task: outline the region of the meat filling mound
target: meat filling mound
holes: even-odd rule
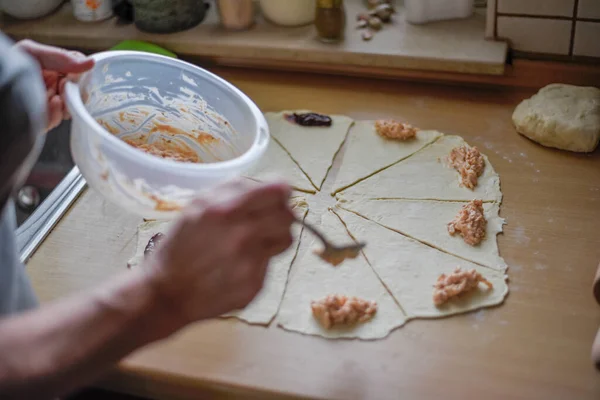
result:
[[[381,136],[389,139],[402,140],[409,140],[415,138],[417,133],[418,129],[408,124],[406,124],[392,120],[379,120],[375,122],[376,132]]]
[[[371,319],[377,311],[377,303],[373,301],[369,301],[353,297],[349,297],[341,295],[329,295],[323,299],[311,302],[311,307],[314,318],[327,330],[335,326],[348,326],[365,322]]]
[[[441,274],[434,286],[433,301],[436,306],[441,306],[451,299],[460,295],[468,292],[477,288],[480,282],[486,285],[489,289],[493,289],[493,285],[479,273],[474,269],[468,271],[464,271],[457,267],[454,272],[448,275],[444,274]]]
[[[478,177],[482,175],[485,166],[485,162],[483,156],[476,147],[460,146],[452,150],[448,158],[449,164],[460,173],[461,179],[461,185],[472,190],[478,185]]]
[[[482,200],[473,200],[467,204],[464,205],[458,214],[447,226],[449,234],[453,236],[457,233],[462,235],[464,242],[472,246],[476,246],[485,238],[487,222],[485,218]]]

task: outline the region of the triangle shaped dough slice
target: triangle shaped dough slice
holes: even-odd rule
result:
[[[504,219],[499,217],[499,203],[484,203],[484,211],[487,222],[486,236],[482,242],[476,246],[467,245],[459,234],[452,236],[448,233],[447,224],[453,220],[465,203],[440,201],[422,200],[358,200],[345,203],[338,203],[339,207],[356,213],[361,216],[448,253],[479,264],[501,271],[507,268],[505,261],[500,257],[497,242],[497,234],[503,231]]]
[[[460,185],[460,175],[455,169],[447,165],[446,159],[453,148],[467,144],[460,136],[443,136],[434,143],[405,160],[400,162],[340,193],[337,198],[393,198],[426,199],[461,201],[469,201],[475,198],[485,201],[501,201],[500,178],[485,155],[485,168],[483,174],[479,177],[478,184],[473,191]]]
[[[348,137],[343,159],[336,177],[332,195],[350,186],[395,163],[408,157],[439,138],[442,134],[436,131],[419,131],[414,139],[406,141],[385,139],[376,133],[375,126],[375,121],[358,121],[350,130]]]
[[[263,288],[250,304],[243,309],[224,315],[226,317],[232,316],[252,324],[268,325],[275,316],[281,303],[288,278],[290,268],[297,254],[301,239],[302,227],[298,224],[292,225],[292,233],[294,238],[294,242],[291,247],[281,254],[273,258],[267,270]],[[304,220],[308,209],[303,205],[294,208],[295,214]]]
[[[253,301],[243,309],[223,315],[223,317],[234,317],[252,324],[268,325],[276,314],[281,302],[287,281],[290,268],[295,257],[300,243],[301,228],[300,224],[294,224],[291,229],[295,240],[290,248],[278,256],[273,258],[268,267],[263,288]],[[138,229],[138,239],[136,253],[127,265],[131,268],[137,267],[144,261],[144,250],[151,237],[158,233],[167,233],[170,227],[170,221],[149,221],[140,225]],[[291,201],[295,213],[302,219],[307,215],[308,205],[303,197],[294,197]]]
[[[312,236],[308,236],[305,229],[302,248],[295,262],[280,310],[277,316],[278,325],[286,330],[329,338],[345,338],[378,339],[386,337],[392,330],[404,324],[406,318],[394,300],[377,277],[363,256],[348,260],[336,267],[326,263],[312,252],[321,246]],[[311,301],[321,299],[332,294],[354,296],[367,300],[376,301],[378,306],[377,312],[371,320],[348,328],[340,328],[324,329],[311,314]],[[337,216],[328,210],[322,217],[318,225],[334,243],[351,243],[352,239]]]
[[[383,227],[347,211],[337,210],[350,232],[357,240],[367,242],[364,252],[370,264],[393,295],[409,318],[438,318],[502,304],[508,292],[507,278],[504,272],[482,267],[445,253]],[[467,270],[475,269],[494,285],[492,290],[488,289],[480,283],[480,288],[454,299],[439,307],[433,303],[433,286],[442,273],[452,273],[456,267]]]
[[[280,177],[284,179],[295,189],[303,192],[312,193],[316,192],[315,188],[310,181],[298,166],[291,158],[289,154],[283,149],[279,143],[271,139],[267,150],[263,158],[259,161],[258,165],[249,172],[245,177],[258,181],[266,181],[275,177]]]
[[[353,122],[348,116],[331,115],[333,123],[331,127],[304,127],[290,122],[285,119],[284,115],[295,112],[301,113],[310,112],[305,110],[300,111],[286,111],[278,113],[266,113],[265,116],[268,121],[271,135],[278,141],[309,178],[315,187],[320,189],[324,181],[336,155],[345,139],[349,129]]]

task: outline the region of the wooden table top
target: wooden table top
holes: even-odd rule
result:
[[[533,92],[513,89],[477,89],[312,75],[217,69],[218,73],[248,94],[265,111],[301,108],[348,115],[356,119],[395,117],[420,127],[461,135],[470,143],[482,149],[500,175],[504,197],[501,215],[508,220],[504,235],[499,236],[500,252],[509,265],[510,293],[503,306],[441,320],[415,320],[392,333],[386,340],[371,342],[345,340],[333,341],[286,332],[273,325],[268,328],[249,326],[236,320],[217,320],[196,324],[170,339],[141,350],[125,360],[103,386],[149,397],[169,399],[196,399],[203,390],[232,393],[238,398],[300,397],[353,399],[416,398],[489,398],[600,399],[600,379],[590,360],[590,347],[600,324],[600,310],[590,290],[600,255],[597,225],[600,220],[600,154],[578,155],[544,148],[516,134],[510,120],[515,105]],[[87,191],[27,264],[33,283],[43,302],[92,287],[116,273],[126,273],[125,263],[134,251],[137,219],[104,202],[97,193]]]

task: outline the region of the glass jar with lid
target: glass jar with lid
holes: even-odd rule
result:
[[[324,42],[328,42],[328,43],[341,41],[344,37],[344,33],[346,24],[346,18],[343,0],[317,0],[315,20],[315,23],[319,39]]]

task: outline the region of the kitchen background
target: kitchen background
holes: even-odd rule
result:
[[[507,40],[517,56],[528,57],[540,57],[562,60],[566,59],[577,60],[583,60],[600,57],[600,0],[488,0],[488,16],[486,32],[487,37],[498,40]]]
[[[476,13],[485,15],[485,30],[483,34],[488,40],[507,41],[516,58],[526,58],[582,62],[597,61],[600,56],[600,0],[402,0],[390,1],[397,11],[395,18],[404,18],[410,22],[425,23],[438,19],[470,16],[472,7],[476,7]],[[129,2],[138,9],[137,22],[138,28],[154,32],[168,32],[190,28],[204,20],[207,10],[196,0],[159,1],[147,0],[71,0],[73,12],[78,19],[86,21],[103,20],[111,16],[113,6],[123,22],[134,17]],[[251,29],[255,20],[252,3],[259,3],[268,20],[282,26],[298,26],[308,24],[314,21],[315,0],[213,0],[208,13],[219,11],[222,24],[227,28],[234,30]],[[5,13],[17,18],[34,19],[54,12],[66,1],[62,0],[0,0]],[[187,18],[175,24],[161,17],[155,9],[162,6],[165,15],[170,3],[181,10],[186,9]],[[362,32],[363,40],[368,41],[380,30],[381,26],[366,24],[367,31]],[[346,0],[346,5],[360,1],[366,5],[380,3],[376,0]],[[348,15],[348,24],[354,26],[355,15]],[[337,3],[334,1],[326,1],[322,4]]]

